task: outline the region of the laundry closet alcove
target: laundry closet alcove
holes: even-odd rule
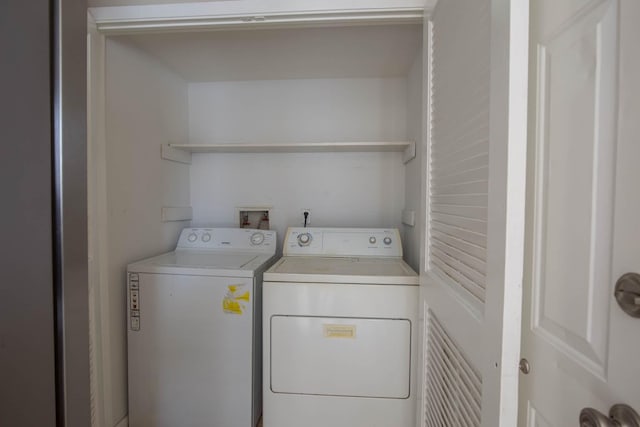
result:
[[[287,226],[302,225],[301,208],[311,208],[311,226],[401,228],[406,261],[418,269],[422,226],[415,218],[421,210],[423,109],[423,0],[366,2],[309,2],[307,10],[295,9],[294,2],[269,10],[258,2],[219,2],[90,8],[89,117],[89,178],[91,262],[94,375],[101,419],[110,426],[126,422],[127,368],[126,364],[125,265],[135,260],[171,250],[181,229],[187,226],[236,226],[237,206],[269,206],[271,227],[282,239]],[[403,225],[403,212],[413,225]]]

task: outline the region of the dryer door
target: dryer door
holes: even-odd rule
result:
[[[411,322],[407,319],[288,316],[275,315],[271,317],[271,390],[275,393],[406,399],[410,396]]]

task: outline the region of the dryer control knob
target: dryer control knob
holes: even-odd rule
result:
[[[299,234],[297,239],[300,246],[308,246],[311,242],[312,238],[310,234],[308,233]]]
[[[201,240],[204,242],[209,242],[211,239],[211,234],[207,233],[206,233],[202,235]]]
[[[385,237],[383,240],[384,244],[386,245],[390,245],[392,243],[392,239],[389,237]]]
[[[377,240],[376,237],[372,236],[369,239],[369,243],[371,244],[375,244]]]
[[[196,241],[198,237],[197,235],[198,234],[193,233],[189,234],[187,239],[188,239],[189,242],[194,242]]]
[[[252,245],[259,245],[263,243],[265,239],[264,233],[260,232],[254,232],[250,237],[250,241]]]

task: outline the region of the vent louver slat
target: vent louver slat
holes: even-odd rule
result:
[[[475,245],[469,241],[454,237],[449,234],[441,232],[437,230],[432,230],[432,238],[439,240],[453,251],[459,251],[453,256],[458,256],[457,254],[469,256],[470,264],[472,267],[486,274],[485,266],[487,265],[485,261],[486,251],[484,247],[479,245]],[[477,258],[477,262],[473,260]]]
[[[488,217],[488,204],[490,112],[490,3],[486,0],[465,2],[465,9],[441,7],[437,9],[440,14],[455,14],[455,21],[466,23],[464,37],[451,26],[434,24],[430,48],[432,52],[432,76],[430,160],[429,179],[429,269],[451,286],[458,289],[480,304],[484,304],[486,284],[486,241]],[[443,16],[435,22],[446,22],[454,16]]]
[[[428,324],[426,360],[425,411],[426,427],[478,427],[481,423],[481,397],[482,381],[480,376],[468,361],[438,321],[430,309],[427,314],[428,318]]]
[[[488,140],[483,139],[472,144],[467,144],[460,150],[446,156],[439,157],[437,164],[432,164],[432,172],[442,169],[448,170],[453,169],[454,170],[462,165],[472,163],[476,165],[488,164]]]
[[[482,248],[486,254],[486,235],[481,232],[477,232],[470,230],[458,228],[454,225],[443,223],[445,222],[431,221],[431,231],[434,232],[439,231],[454,238],[457,238],[469,244],[478,246]]]

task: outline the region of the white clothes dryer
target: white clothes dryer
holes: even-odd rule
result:
[[[263,271],[275,262],[276,235],[275,231],[213,228],[187,228],[182,231],[175,251],[128,265],[128,372],[129,426],[134,427],[218,426],[225,427],[256,427],[261,411],[261,300]]]
[[[263,371],[264,427],[415,427],[417,317],[419,276],[402,260],[402,248],[398,229],[289,228],[285,238],[282,258],[264,274],[263,314],[264,356]]]

